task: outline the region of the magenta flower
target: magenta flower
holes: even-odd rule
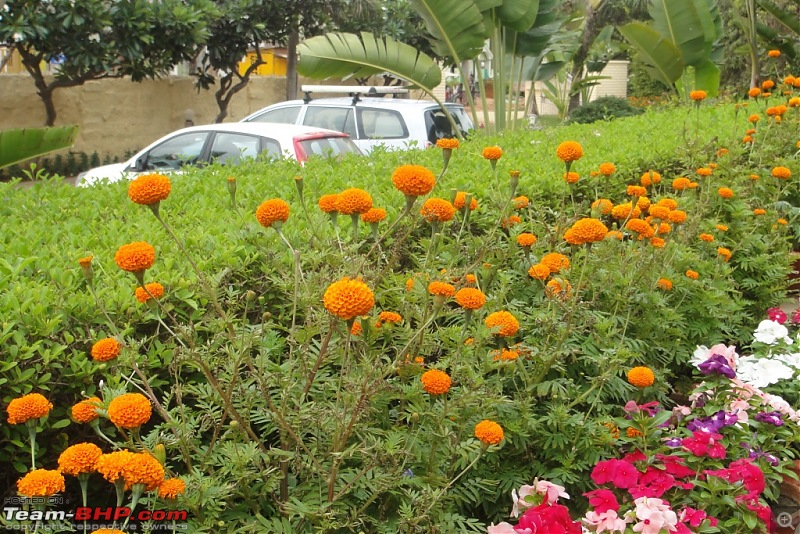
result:
[[[598,462],[592,472],[591,477],[594,483],[599,486],[608,483],[612,483],[615,487],[624,489],[632,487],[637,484],[639,476],[639,471],[630,463],[621,460],[613,459]]]
[[[609,510],[618,511],[620,506],[613,492],[605,489],[599,489],[582,494],[588,498],[590,504],[598,514],[602,514]]]
[[[777,307],[772,307],[767,310],[767,315],[770,320],[776,322],[780,324],[784,324],[787,320],[787,315],[781,308]]]
[[[773,411],[771,412],[760,412],[755,416],[755,420],[761,422],[771,424],[775,426],[783,426],[784,422],[781,413],[777,411]]]
[[[726,454],[726,448],[718,441],[723,438],[719,434],[700,431],[694,431],[692,437],[682,439],[682,445],[694,455],[700,457],[706,456],[719,459],[725,458]]]
[[[706,375],[714,373],[720,374],[728,378],[733,379],[736,375],[735,371],[730,366],[727,359],[722,354],[714,354],[709,358],[698,366],[701,372]]]
[[[566,507],[558,504],[551,505],[543,503],[538,506],[529,508],[521,517],[516,527],[517,532],[523,529],[530,529],[533,533],[544,532],[551,534],[582,534],[581,523],[572,520]]]

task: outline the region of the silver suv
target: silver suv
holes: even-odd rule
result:
[[[301,88],[305,95],[303,100],[288,101],[266,107],[244,118],[241,122],[259,122],[299,124],[329,129],[347,133],[355,144],[366,154],[376,146],[383,145],[389,148],[407,149],[414,146],[425,147],[434,144],[437,139],[455,137],[451,124],[439,105],[434,101],[397,98],[398,94],[407,93],[407,89],[394,87],[342,86],[305,86]],[[446,103],[447,107],[462,135],[466,135],[474,126],[463,106],[456,103]],[[312,93],[350,93],[350,97],[326,98],[310,98]],[[393,93],[396,98],[368,96],[369,95]]]

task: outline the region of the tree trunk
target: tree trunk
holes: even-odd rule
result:
[[[572,59],[570,94],[570,98],[567,112],[568,113],[581,106],[580,97],[580,91],[575,91],[574,87],[582,81],[585,64],[587,58],[592,44],[598,33],[596,21],[596,13],[592,7],[591,1],[586,1],[586,19],[579,46]]]
[[[57,115],[53,99],[53,90],[46,82],[40,67],[43,58],[41,54],[34,54],[21,47],[16,48],[20,54],[23,64],[31,76],[37,89],[37,93],[42,101],[46,112],[46,117],[45,126],[54,126]]]
[[[299,30],[293,29],[289,36],[287,48],[287,60],[286,83],[286,100],[293,100],[297,98],[298,90],[297,59],[297,46],[299,42]]]

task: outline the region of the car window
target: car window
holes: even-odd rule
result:
[[[346,133],[352,137],[356,137],[356,132],[353,112],[352,108],[317,106],[309,105],[306,111],[303,123],[309,126],[323,128]]]
[[[425,111],[425,123],[427,131],[428,140],[431,144],[435,144],[438,139],[456,137],[451,124],[443,111],[439,107]],[[462,108],[448,107],[448,110],[451,114],[462,136],[466,136],[473,126],[471,121]]]
[[[228,163],[235,164],[246,158],[256,158],[259,152],[260,138],[256,136],[234,133],[217,133],[213,140],[210,152],[210,160],[222,163]],[[276,151],[280,152],[279,144]]]
[[[399,112],[392,110],[386,110],[366,108],[357,108],[362,135],[359,138],[378,139],[399,139],[408,137],[408,132],[402,117]]]
[[[147,154],[143,170],[178,170],[184,165],[197,163],[203,151],[209,132],[198,131],[178,135],[152,148]]]
[[[353,142],[347,137],[322,137],[320,138],[308,138],[299,140],[300,147],[307,157],[314,155],[323,156],[337,156],[349,153],[359,153],[359,150]]]
[[[268,111],[250,119],[249,122],[283,123],[288,124],[295,124],[302,106],[297,106],[288,106],[282,107]]]

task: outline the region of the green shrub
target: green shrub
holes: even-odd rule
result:
[[[190,509],[190,532],[479,532],[507,515],[509,491],[540,477],[567,486],[577,510],[590,483],[587,470],[617,446],[606,425],[628,399],[669,401],[685,387],[686,363],[697,344],[747,343],[764,307],[781,303],[789,267],[790,225],[773,225],[783,208],[773,202],[796,195],[796,184],[768,179],[769,165],[740,145],[738,130],[748,126],[731,105],[652,112],[599,125],[574,124],[545,132],[522,131],[474,138],[458,147],[431,195],[446,199],[463,190],[478,199],[478,209],[441,224],[438,234],[420,215],[421,200],[405,215],[406,197],[392,186],[391,175],[400,164],[415,163],[441,173],[440,150],[382,151],[368,158],[312,159],[302,168],[292,161],[248,162],[234,168],[210,166],[171,177],[172,192],[159,208],[163,226],[148,209],[128,200],[127,182],[79,190],[48,179],[24,190],[0,184],[2,220],[16,231],[0,240],[0,311],[2,315],[0,376],[5,402],[33,390],[45,394],[55,406],[41,426],[35,464],[50,469],[66,445],[90,439],[111,450],[88,426],[70,423],[69,407],[86,396],[99,395],[105,407],[122,392],[145,392],[155,407],[151,420],[135,433],[119,431],[104,416],[98,425],[114,444],[138,450],[166,449],[168,471],[185,479],[189,489],[178,505]],[[688,216],[664,235],[663,249],[625,229],[625,238],[572,246],[563,237],[577,219],[596,215],[611,229],[624,229],[625,221],[593,212],[591,205],[599,197],[628,203],[627,188],[652,169],[663,179],[647,188],[650,202],[673,197]],[[321,195],[362,187],[387,214],[377,243],[369,226],[360,222],[353,240],[351,218],[340,214],[335,225],[316,205]],[[135,278],[117,267],[113,256],[122,244],[145,240],[155,247],[156,259],[143,281],[162,283],[166,291],[159,305],[139,304],[134,297]],[[344,277],[360,276],[375,296],[376,308],[347,322],[337,319],[322,304],[327,287]],[[25,425],[1,425],[0,465],[7,488],[31,465]],[[438,304],[427,292],[431,280],[466,287],[471,274],[488,302],[469,316],[452,298]],[[550,251],[568,256],[570,267],[547,278],[572,291],[555,297],[528,270]],[[253,214],[264,199],[285,199],[292,209],[280,232],[259,226]],[[580,142],[584,156],[570,166],[582,179],[569,187],[555,149],[566,139]],[[505,339],[493,334],[483,321],[494,311],[510,311],[520,322],[519,332]],[[429,368],[448,372],[454,382],[446,395],[430,395],[422,389],[420,375]],[[125,345],[120,358],[99,364],[88,355],[94,342],[113,335]],[[506,438],[489,448],[474,437],[475,425],[484,418],[499,422]],[[625,381],[626,370],[637,364],[655,369],[656,385],[640,391]],[[92,474],[92,505],[108,498],[110,484]],[[92,287],[82,276],[77,259],[94,255]],[[488,144],[503,147],[495,170],[480,154]],[[671,179],[685,174],[700,186],[675,193]],[[382,310],[401,314],[401,324],[374,326]],[[516,244],[522,231],[539,237],[528,252]],[[717,166],[712,177],[699,178],[695,170],[711,161]],[[593,176],[605,161],[617,166],[612,176]],[[784,143],[792,130],[774,130],[769,142]],[[527,195],[531,204],[515,211],[512,196]],[[722,184],[734,190],[734,199],[723,199],[716,191]],[[721,245],[734,251],[729,263],[716,252]],[[751,208],[769,207],[769,217],[757,218]],[[76,481],[68,479],[68,493],[78,501]],[[513,169],[521,172],[515,191],[508,176]],[[661,277],[672,281],[671,291],[657,289]],[[231,199],[229,176],[235,177],[235,198]],[[699,240],[699,233],[711,233],[715,242]],[[150,495],[147,506],[164,507]]]
[[[585,124],[603,120],[610,120],[618,118],[632,116],[641,114],[642,110],[631,106],[625,99],[611,96],[606,96],[587,103],[576,109],[569,115],[569,122]]]

